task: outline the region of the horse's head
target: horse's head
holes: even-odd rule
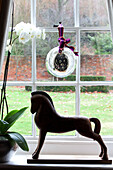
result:
[[[46,106],[45,107],[46,103],[50,103],[51,103],[45,95],[39,94],[33,94],[35,95],[31,96],[31,113],[34,114],[35,112],[39,112],[42,107],[44,109]],[[49,101],[50,102],[48,102],[48,101]]]
[[[50,94],[48,94],[44,91],[35,91],[30,94],[33,96],[38,95],[42,95],[48,98],[48,99],[51,103],[53,106],[54,108],[54,105],[52,99],[49,95]]]
[[[36,112],[38,112],[41,102],[40,104],[40,96],[39,95],[35,95],[31,97],[31,113],[34,114]]]
[[[31,95],[31,112],[33,115],[36,111],[37,113],[41,107],[42,105],[43,107],[42,108],[47,110],[48,108],[52,107],[54,110],[54,105],[52,99],[51,98],[46,92],[42,91],[34,91],[36,92],[32,92]]]

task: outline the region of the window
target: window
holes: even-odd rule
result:
[[[32,145],[38,133],[34,124],[34,116],[31,120],[30,105],[30,90],[43,90],[48,91],[54,102],[57,111],[61,114],[71,116],[80,115],[90,117],[96,117],[100,119],[102,123],[102,129],[101,133],[106,141],[112,140],[113,130],[112,124],[113,120],[112,112],[113,110],[113,76],[112,78],[113,72],[113,47],[108,19],[107,9],[105,0],[30,0],[18,0],[20,1],[14,0],[15,4],[15,25],[21,21],[30,22],[37,26],[46,30],[46,37],[45,41],[34,39],[32,42],[22,45],[17,41],[13,48],[8,77],[8,100],[13,102],[9,105],[19,107],[24,104],[30,107],[26,112],[24,122],[22,118],[14,127],[21,130],[21,132],[26,135],[31,135],[31,137],[26,137],[31,140],[30,143]],[[79,53],[78,62],[76,68],[72,74],[65,78],[57,78],[48,73],[46,66],[46,57],[48,52],[53,48],[59,45],[57,40],[58,38],[58,30],[52,26],[59,23],[59,21],[62,21],[65,30],[64,37],[72,39],[70,45],[73,45]],[[64,146],[69,147],[66,152],[63,148],[63,153],[73,154],[77,151],[81,154],[86,153],[84,149],[84,143],[81,144],[77,141],[82,141],[89,142],[85,138],[81,137],[78,133],[74,131],[62,135],[48,134],[48,146],[50,143],[57,146],[56,140],[59,140],[59,142],[64,141]],[[70,145],[71,144],[75,145],[74,141],[76,141],[76,151],[74,152]],[[50,151],[50,153],[60,153],[60,151]],[[96,146],[93,147],[92,153],[96,153],[95,148]],[[80,146],[81,149],[78,151],[77,146]],[[12,94],[15,94],[15,100],[12,95]],[[112,149],[109,153],[113,154]],[[20,122],[21,127],[18,126]],[[26,125],[27,129],[24,128]],[[87,143],[87,148],[89,144]],[[93,143],[89,143],[93,145]],[[1,79],[2,81],[2,74]]]

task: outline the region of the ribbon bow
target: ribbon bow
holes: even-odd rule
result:
[[[70,44],[70,39],[65,39],[63,36],[64,28],[62,24],[61,23],[60,21],[59,23],[58,29],[59,33],[59,36],[58,41],[60,45],[59,46],[59,53],[63,53],[62,52],[64,48],[65,47],[66,47],[73,51],[76,56],[78,56],[78,52],[74,52],[75,48],[72,46],[67,45],[69,42]]]

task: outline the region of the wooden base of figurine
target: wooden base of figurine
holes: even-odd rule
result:
[[[96,159],[92,160],[83,159],[85,160],[82,159],[80,161],[79,159],[77,160],[68,159],[70,160],[65,159],[67,160],[63,159],[27,159],[27,163],[30,164],[112,164],[112,160],[94,160]]]

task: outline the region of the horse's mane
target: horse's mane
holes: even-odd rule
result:
[[[54,108],[54,105],[52,99],[46,92],[42,91],[35,91],[30,94],[33,96],[39,94],[43,95],[48,98],[51,103],[53,106]]]

